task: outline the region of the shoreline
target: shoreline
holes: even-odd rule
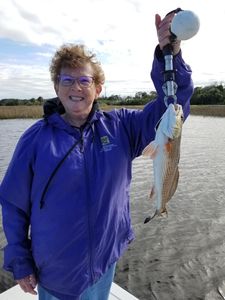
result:
[[[43,116],[43,110],[42,105],[32,106],[20,105],[22,106],[0,106],[0,119],[23,119],[32,118],[36,119],[44,117]],[[191,105],[191,110],[190,114],[193,115],[203,116],[218,117],[225,117],[225,105]],[[126,106],[116,106],[102,105],[100,104],[101,109],[108,111],[109,110],[116,108],[121,108]],[[126,107],[132,109],[134,108],[138,109],[142,109],[143,107],[142,105],[138,106],[128,106]]]

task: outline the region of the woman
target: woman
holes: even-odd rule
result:
[[[170,14],[163,19],[156,15],[156,26],[159,42],[156,50],[151,74],[159,97],[145,106],[143,111],[123,109],[106,112],[99,110],[96,100],[101,92],[104,81],[104,74],[94,55],[86,51],[85,47],[80,45],[62,46],[53,57],[50,69],[51,75],[58,98],[47,102],[44,107],[45,117],[29,128],[21,137],[0,188],[0,197],[3,214],[3,224],[8,244],[5,248],[4,268],[14,274],[14,278],[25,292],[36,294],[35,288],[38,282],[39,300],[71,300],[80,299],[103,300],[108,299],[110,287],[113,279],[116,262],[122,255],[134,237],[131,226],[129,208],[129,191],[131,179],[131,166],[133,159],[141,155],[143,149],[155,136],[154,128],[166,108],[162,89],[163,81],[164,60],[161,49],[170,42],[170,24],[174,15]],[[177,92],[178,102],[182,104],[185,118],[189,115],[190,98],[193,91],[190,68],[182,60],[179,41],[173,45],[174,59],[174,67],[176,71]]]

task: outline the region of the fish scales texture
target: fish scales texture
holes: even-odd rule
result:
[[[179,171],[178,167],[180,156],[180,149],[181,139],[183,120],[183,113],[182,106],[177,104],[170,104],[161,119],[158,125],[156,132],[155,140],[150,143],[143,151],[143,156],[149,156],[153,159],[154,179],[154,185],[151,191],[150,195],[150,199],[156,199],[156,211],[152,217],[147,217],[144,223],[146,223],[152,219],[157,215],[162,215],[163,213],[167,213],[166,205],[171,198],[174,194],[177,188],[179,177]]]
[[[179,176],[179,171],[178,166],[180,155],[180,146],[181,136],[171,141],[171,150],[168,152],[167,163],[165,167],[165,171],[163,183],[162,196],[162,206],[161,213],[165,212],[166,210],[166,203],[171,199],[175,192],[178,184]]]

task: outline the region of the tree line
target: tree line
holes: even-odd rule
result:
[[[9,98],[0,100],[0,106],[9,106],[26,105],[42,105],[44,102],[45,101],[43,97],[42,98],[41,96],[36,99],[35,98],[27,99],[21,99]]]
[[[211,85],[203,87],[195,87],[194,92],[191,99],[191,105],[225,105],[225,86],[221,84],[219,85]],[[102,102],[109,105],[144,105],[148,102],[156,98],[157,95],[155,91],[151,91],[150,93],[139,91],[134,96],[130,96],[124,97],[117,95],[112,95],[108,97],[104,96],[99,99]],[[42,105],[46,99],[41,96],[37,98],[25,99],[4,99],[0,100],[0,106],[5,106],[28,105]]]

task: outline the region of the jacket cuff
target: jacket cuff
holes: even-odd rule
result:
[[[21,259],[13,263],[13,268],[12,273],[13,271],[14,280],[17,280],[22,279],[32,274],[34,274],[36,273],[35,270],[34,262],[30,259]]]
[[[163,62],[164,60],[164,56],[162,51],[159,46],[158,44],[155,49],[155,56],[157,59],[158,60]],[[181,49],[175,56],[174,54],[174,58],[181,56]]]

